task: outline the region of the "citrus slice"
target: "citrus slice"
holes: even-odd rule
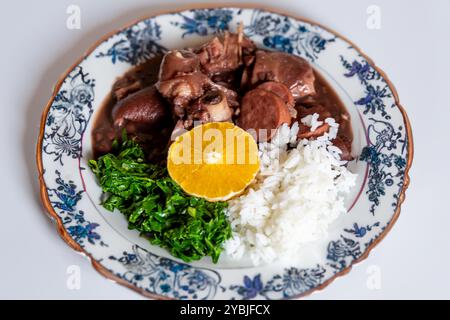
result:
[[[174,181],[178,183],[185,192],[191,195],[204,198],[210,201],[224,201],[243,192],[248,185],[253,181],[259,168],[258,147],[252,135],[231,123],[225,122],[213,122],[200,125],[178,137],[171,145],[169,149],[167,165],[169,174]]]

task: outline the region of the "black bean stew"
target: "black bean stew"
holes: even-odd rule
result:
[[[337,138],[332,142],[343,151],[341,157],[345,160],[351,160],[351,146],[353,138],[349,114],[340,99],[323,77],[318,74],[306,60],[287,53],[262,50],[240,32],[235,34],[226,32],[223,37],[216,37],[197,49],[174,50],[151,59],[131,70],[117,80],[96,117],[92,133],[94,156],[98,157],[111,151],[113,139],[121,137],[123,130],[145,148],[149,162],[164,162],[170,141],[185,130],[191,129],[195,123],[204,123],[214,121],[232,121],[245,129],[266,130],[273,133],[282,123],[292,124],[295,120],[300,123],[299,138],[313,138],[321,135],[328,130],[328,124],[324,124],[311,133],[310,128],[301,124],[300,119],[310,114],[319,113],[319,121],[331,116],[340,124]],[[261,141],[272,138],[270,134],[257,137]]]

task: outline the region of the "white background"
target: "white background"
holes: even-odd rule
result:
[[[411,173],[411,182],[399,220],[385,240],[373,250],[368,259],[358,265],[347,275],[335,281],[323,291],[313,294],[308,299],[450,298],[450,213],[449,204],[450,154],[449,150],[450,88],[449,74],[450,68],[450,0],[353,0],[329,1],[307,0],[259,0],[249,2],[264,4],[315,20],[346,36],[360,47],[387,73],[398,90],[401,102],[409,114],[414,135],[415,155]],[[100,37],[136,18],[163,9],[176,9],[178,4],[186,5],[189,1],[151,0],[116,1],[108,0],[47,0],[35,1],[11,0],[2,2],[0,13],[0,109],[1,113],[0,130],[1,143],[0,154],[0,298],[67,299],[140,299],[139,295],[102,277],[92,268],[87,260],[74,252],[60,239],[53,225],[43,212],[39,199],[35,152],[41,113],[59,76],[91,45]],[[72,3],[81,7],[81,30],[66,29],[66,9]],[[369,5],[378,5],[381,10],[381,30],[372,30],[365,27],[368,16],[366,12]],[[81,289],[72,291],[67,288],[67,268],[72,265],[80,266],[81,273]],[[366,284],[374,267],[381,272],[381,288],[373,291]]]

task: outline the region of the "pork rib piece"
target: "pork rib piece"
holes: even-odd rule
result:
[[[255,44],[249,39],[243,35],[242,28],[240,28],[237,33],[232,33],[225,31],[223,38],[215,37],[200,48],[197,52],[203,71],[209,76],[221,74],[237,70],[248,58],[256,49]]]

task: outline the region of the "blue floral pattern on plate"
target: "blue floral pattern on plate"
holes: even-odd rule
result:
[[[57,221],[61,233],[79,245],[81,249],[104,268],[104,272],[119,278],[145,294],[184,299],[270,299],[291,298],[313,291],[360,259],[395,219],[407,181],[407,172],[412,148],[409,140],[407,122],[386,79],[349,43],[317,25],[263,10],[232,8],[198,9],[162,15],[140,21],[108,38],[84,58],[61,82],[46,112],[40,139],[39,160],[42,170],[44,200],[51,208],[50,213]],[[87,166],[87,160],[91,158],[89,131],[93,112],[98,109],[116,77],[120,76],[128,66],[138,64],[171,48],[182,47],[194,38],[199,44],[212,35],[228,30],[235,30],[240,22],[244,23],[245,33],[260,46],[299,55],[307,59],[320,70],[326,70],[343,89],[353,103],[349,107],[361,118],[366,138],[356,165],[367,169],[367,180],[361,180],[362,192],[350,214],[340,217],[338,226],[330,232],[329,237],[315,247],[323,258],[311,264],[285,265],[277,264],[254,268],[245,267],[233,268],[213,265],[207,261],[189,265],[172,258],[161,250],[141,241],[138,235],[127,229],[125,219],[111,219],[120,215],[103,211],[99,204],[101,192]]]
[[[134,245],[131,253],[123,252],[120,257],[110,256],[109,260],[116,261],[125,266],[126,270],[123,274],[119,274],[120,277],[126,279],[131,283],[145,287],[149,292],[161,295],[165,295],[169,294],[178,299],[209,299],[214,297],[219,286],[220,280],[220,275],[216,272],[212,270],[191,267],[190,265],[176,262],[171,259],[163,258],[149,252],[138,246]]]
[[[168,50],[158,42],[161,38],[161,26],[156,22],[151,19],[143,21],[120,32],[119,37],[115,37],[112,46],[105,52],[101,52],[96,55],[100,58],[105,57],[109,57],[114,65],[118,61],[136,65],[145,61],[157,54],[166,52]]]
[[[200,9],[196,10],[191,10],[192,16],[180,12],[178,16],[182,17],[182,23],[177,21],[171,23],[178,27],[184,31],[182,37],[195,34],[202,36],[219,33],[229,29],[229,23],[232,21],[234,13],[232,10],[224,9]],[[235,14],[240,15],[239,11]]]
[[[57,170],[55,170],[56,177],[56,188],[50,188],[47,190],[49,198],[54,208],[59,209],[59,216],[64,226],[67,230],[70,236],[83,248],[87,240],[91,245],[109,246],[103,242],[100,235],[95,230],[99,225],[98,223],[94,223],[86,220],[82,210],[76,210],[76,206],[78,202],[82,198],[83,190],[77,190],[77,185],[71,180],[66,181],[61,177],[61,173]]]
[[[72,71],[64,81],[67,85],[65,89],[58,92],[55,97],[47,116],[43,145],[43,152],[53,157],[55,161],[59,161],[63,166],[63,157],[69,157],[75,159],[80,158],[81,146],[81,138],[91,117],[93,111],[93,107],[95,80],[89,78],[89,74],[83,71],[83,67],[79,66]]]
[[[286,269],[284,273],[275,275],[263,285],[261,278],[261,274],[258,274],[252,279],[247,276],[244,276],[243,285],[232,285],[229,289],[235,291],[243,299],[265,298],[266,299],[280,298],[280,293],[282,298],[287,298],[298,295],[316,287],[321,284],[324,277],[325,269],[319,265],[314,268],[302,269],[298,269],[293,267]]]
[[[336,36],[324,36],[320,28],[297,21],[293,19],[259,10],[254,10],[250,24],[245,27],[245,33],[251,37],[261,37],[263,44],[267,47],[275,50],[287,52],[306,57],[313,62],[323,50],[325,50],[327,45],[335,41]]]

